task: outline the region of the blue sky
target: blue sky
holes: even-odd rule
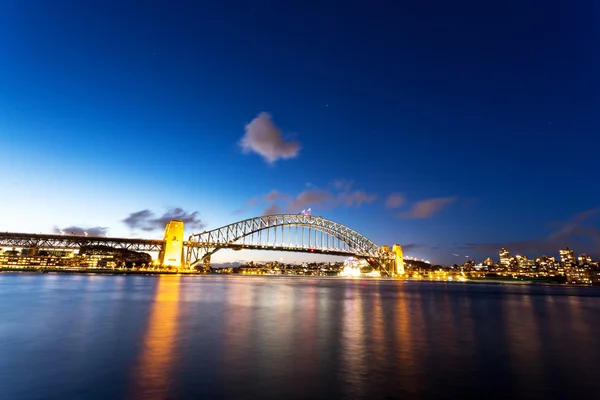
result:
[[[410,244],[408,254],[450,264],[467,255],[479,259],[503,243],[524,254],[553,253],[563,245],[600,255],[598,146],[600,142],[600,24],[600,5],[592,0],[569,4],[557,1],[458,2],[350,2],[341,7],[336,1],[300,2],[154,2],[142,8],[137,2],[59,1],[6,1],[0,14],[0,161],[4,184],[0,202],[0,229],[9,231],[50,232],[68,227],[107,228],[110,236],[160,237],[163,231],[141,232],[122,223],[132,213],[149,209],[157,219],[175,207],[196,215],[209,229],[274,209],[272,198],[282,211],[311,206],[314,213],[350,226],[380,244]]]

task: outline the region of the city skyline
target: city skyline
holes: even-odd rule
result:
[[[398,5],[360,10],[351,4],[343,11],[333,2],[324,2],[314,9],[279,7],[273,2],[260,13],[242,2],[236,14],[223,5],[170,5],[166,2],[144,10],[127,1],[114,6],[67,1],[30,7],[18,3],[8,4],[0,17],[0,48],[8,61],[0,66],[0,167],[5,173],[0,204],[0,230],[38,233],[83,230],[116,237],[162,238],[165,222],[174,217],[186,221],[186,236],[266,213],[299,213],[306,209],[357,230],[380,245],[402,244],[407,255],[449,265],[467,258],[482,259],[503,247],[525,256],[554,255],[567,246],[597,259],[600,254],[600,210],[596,150],[599,140],[600,83],[594,72],[600,68],[600,30],[591,17],[600,11],[591,1],[579,10],[561,9],[556,1],[539,8],[508,2],[503,9],[482,12],[486,6],[441,5],[433,10],[423,4]],[[248,259],[303,260],[305,256],[254,252]],[[236,261],[239,255],[224,251],[214,262]]]

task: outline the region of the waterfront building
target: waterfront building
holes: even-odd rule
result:
[[[576,260],[574,253],[574,251],[568,248],[568,247],[564,249],[562,249],[559,251],[561,262],[566,267],[576,266],[577,265]]]
[[[516,255],[515,258],[516,262],[519,267],[519,268],[524,269],[528,267],[528,260],[526,256]]]
[[[592,260],[591,257],[584,253],[583,253],[578,256],[578,265],[580,266],[584,265],[588,265],[592,264]]]
[[[500,262],[503,266],[507,267],[510,265],[511,259],[510,253],[507,249],[503,248],[499,251]]]
[[[573,266],[565,270],[565,274],[568,283],[577,284],[591,284],[592,282],[589,268],[582,267],[578,266]]]

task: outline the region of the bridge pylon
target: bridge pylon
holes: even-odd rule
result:
[[[398,244],[394,244],[392,248],[392,252],[394,253],[395,267],[395,271],[394,271],[396,275],[404,275],[405,273],[405,269],[404,264],[402,247]]]
[[[180,220],[171,220],[166,226],[165,230],[163,247],[159,253],[159,262],[162,267],[173,267],[180,268],[183,266],[184,254],[184,222]]]
[[[401,276],[405,273],[403,256],[402,247],[398,244],[394,244],[391,250],[390,250],[389,246],[385,245],[381,246],[382,256],[380,260],[381,267],[383,268],[388,275],[392,277],[397,276]]]

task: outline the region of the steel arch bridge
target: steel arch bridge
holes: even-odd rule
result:
[[[220,249],[226,248],[236,250],[249,249],[291,251],[308,252],[333,255],[350,256],[366,259],[377,264],[384,258],[388,259],[391,255],[382,248],[355,230],[336,222],[317,216],[312,216],[300,214],[280,214],[252,218],[227,225],[213,230],[191,235],[186,243],[187,249],[187,264],[192,267],[204,262],[210,261],[210,256]]]

